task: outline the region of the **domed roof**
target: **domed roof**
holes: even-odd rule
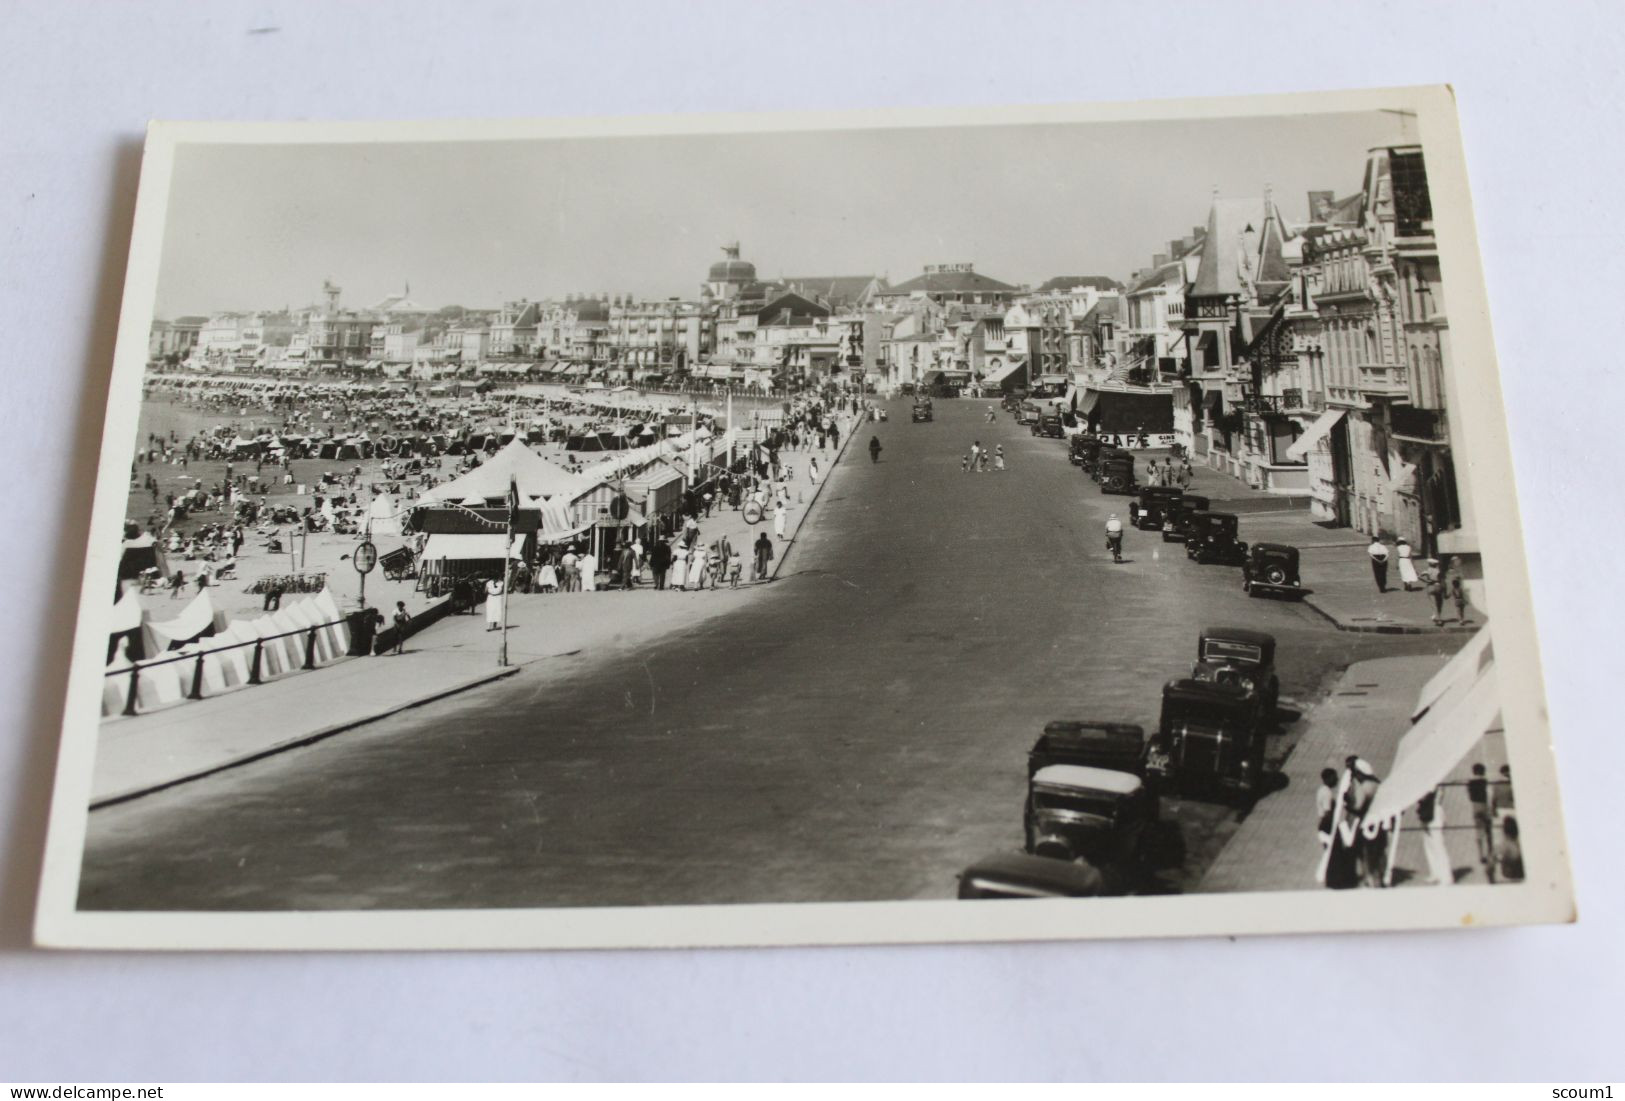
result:
[[[708,282],[747,283],[756,279],[756,269],[751,262],[734,258],[730,258],[710,265]]]

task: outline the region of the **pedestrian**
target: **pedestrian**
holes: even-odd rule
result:
[[[995,470],[1001,471],[1006,470],[1004,450],[1001,444],[997,444],[995,450]]]
[[[581,578],[580,585],[582,591],[587,592],[596,591],[597,583],[596,575],[597,571],[597,559],[590,548],[578,559],[577,567]]]
[[[809,460],[809,481],[813,484],[817,484],[819,477],[819,469],[817,459],[818,458],[814,457]]]
[[[773,519],[775,536],[781,540],[786,539],[787,507],[782,499],[775,505]]]
[[[536,588],[543,593],[557,592],[559,581],[557,571],[551,559],[543,561],[537,571],[536,578]]]
[[[1489,783],[1484,764],[1474,764],[1471,769],[1471,776],[1466,785],[1470,804],[1478,858],[1486,870],[1490,882],[1495,882],[1494,858],[1495,854],[1494,821],[1491,811],[1489,797]]]
[[[669,549],[672,584],[680,591],[686,591],[688,547],[681,542],[674,540]]]
[[[1374,533],[1367,549],[1371,562],[1373,574],[1379,593],[1385,593],[1387,589],[1387,582],[1389,551],[1382,541],[1380,533]]]
[[[969,472],[971,459],[969,455],[962,456],[961,465],[962,472]]]
[[[1421,588],[1422,584],[1413,560],[1413,550],[1408,540],[1402,536],[1396,542],[1395,553],[1400,578],[1404,590],[1408,592]]]
[[[1417,816],[1422,825],[1422,843],[1429,870],[1428,884],[1433,885],[1450,885],[1454,883],[1454,876],[1445,842],[1442,790],[1436,787],[1417,803]]]
[[[1508,882],[1521,882],[1524,878],[1524,869],[1521,854],[1520,832],[1516,817],[1508,817],[1503,824],[1503,840],[1497,854],[1497,861],[1501,880]]]
[[[1369,764],[1362,758],[1350,758],[1350,782],[1346,797],[1348,810],[1360,826],[1357,843],[1358,859],[1364,883],[1368,888],[1385,886],[1387,858],[1388,829],[1368,829],[1365,819],[1381,783]]]
[[[733,550],[727,560],[728,576],[731,589],[738,589],[743,571],[743,558],[739,551]]]
[[[712,509],[714,501],[714,495],[712,491],[708,489],[703,496],[703,508],[705,518],[709,519]]]
[[[692,551],[697,542],[700,530],[696,519],[692,514],[685,518],[683,534],[683,540],[686,547]]]
[[[877,463],[882,447],[877,435],[872,437],[868,448],[871,455],[872,463]]]
[[[485,585],[486,600],[485,612],[487,632],[500,629],[502,625],[505,605],[505,588],[502,578],[490,578]]]
[[[1461,571],[1461,565],[1459,557],[1452,557],[1449,562],[1449,584],[1450,594],[1457,612],[1458,622],[1464,625],[1469,622],[1467,614],[1468,599]]]
[[[708,552],[704,546],[696,546],[690,554],[688,564],[688,584],[698,591],[704,590],[707,574]]]
[[[403,651],[404,640],[408,633],[412,617],[406,608],[404,601],[397,601],[396,610],[392,618],[395,632],[394,641],[394,653],[399,656]]]
[[[563,592],[573,592],[580,590],[579,565],[579,557],[576,552],[576,547],[572,544],[567,549],[560,562],[563,573]]]
[[[1499,779],[1492,784],[1489,795],[1490,811],[1494,820],[1504,826],[1504,821],[1515,814],[1515,803],[1511,777],[1510,766],[1503,764],[1499,770]]]
[[[176,599],[184,589],[185,584],[184,571],[177,569],[171,580],[170,589],[170,599]]]
[[[1429,559],[1427,564],[1428,568],[1425,583],[1426,592],[1433,605],[1432,622],[1434,626],[1441,626],[1443,622],[1443,608],[1448,586],[1444,572],[1437,559]]]
[[[1321,770],[1321,786],[1316,790],[1317,835],[1323,854],[1330,846],[1332,842],[1334,821],[1337,803],[1338,774],[1335,769],[1328,767]]]
[[[769,564],[774,556],[774,547],[766,532],[761,532],[758,537],[753,547],[753,565],[754,569],[753,580],[758,581],[766,581],[768,574]]]
[[[1146,472],[1148,485],[1155,486],[1162,484],[1159,479],[1161,473],[1159,469],[1155,458],[1151,458],[1148,462]]]

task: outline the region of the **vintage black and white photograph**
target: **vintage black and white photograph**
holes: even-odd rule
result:
[[[155,125],[148,142],[94,507],[39,922],[43,943],[121,947],[603,946],[1046,938],[1449,926],[1571,920],[1569,873],[1468,185],[1447,92],[1412,90],[1118,107],[483,124]]]

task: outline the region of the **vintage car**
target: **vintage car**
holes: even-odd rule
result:
[[[1031,426],[1036,424],[1040,418],[1043,411],[1041,403],[1029,398],[1021,402],[1016,412],[1017,423]]]
[[[1217,626],[1204,628],[1199,635],[1197,661],[1192,674],[1193,679],[1217,683],[1234,683],[1258,695],[1260,703],[1259,722],[1273,721],[1279,697],[1279,682],[1274,663],[1276,641],[1273,635],[1245,628]]]
[[[1129,504],[1130,521],[1136,528],[1160,530],[1171,505],[1175,505],[1183,497],[1183,491],[1178,487],[1148,486],[1140,489],[1137,499]]]
[[[1186,526],[1185,549],[1189,558],[1200,563],[1240,564],[1246,560],[1247,544],[1237,537],[1239,520],[1234,514],[1208,511],[1194,514]]]
[[[1207,512],[1210,507],[1210,499],[1204,496],[1184,492],[1179,499],[1165,507],[1161,534],[1164,542],[1184,541],[1191,526],[1196,522],[1193,518]]]
[[[1103,894],[1120,894],[1132,889],[1143,875],[1152,826],[1157,817],[1157,798],[1139,775],[1110,769],[1073,764],[1052,764],[1031,774],[1024,818],[1026,851],[1032,855],[1088,863],[1103,876]]]
[[[1016,852],[994,853],[959,872],[957,897],[962,900],[1075,897],[1093,897],[1103,893],[1104,876],[1092,866]]]
[[[933,406],[930,400],[924,400],[913,403],[911,422],[929,422],[934,420]]]
[[[1056,720],[1046,724],[1042,733],[1027,754],[1029,778],[1042,768],[1055,764],[1085,765],[1139,774],[1143,771],[1146,741],[1143,728],[1135,724],[1090,720]]]
[[[1097,460],[1097,469],[1098,479],[1103,494],[1133,494],[1136,488],[1135,477],[1135,460],[1131,453],[1124,451],[1114,451],[1110,453],[1103,453]]]
[[[1023,402],[1028,396],[1026,390],[1018,388],[1004,394],[1000,405],[1004,410],[1013,414],[1018,413]]]
[[[1261,791],[1265,733],[1258,721],[1258,694],[1238,683],[1177,678],[1164,685],[1161,716],[1158,731],[1147,751],[1146,776],[1161,790],[1188,794],[1220,790],[1251,798]]]
[[[1059,411],[1050,410],[1042,413],[1037,422],[1032,425],[1032,435],[1050,438],[1063,438],[1065,434],[1065,427],[1063,415]]]
[[[1068,459],[1072,465],[1083,466],[1087,458],[1091,458],[1093,453],[1098,451],[1103,442],[1097,437],[1085,430],[1071,436],[1068,445]]]
[[[1251,597],[1265,593],[1278,594],[1300,600],[1305,592],[1301,585],[1298,548],[1289,545],[1274,543],[1255,543],[1250,546],[1247,557],[1243,564],[1243,588]]]

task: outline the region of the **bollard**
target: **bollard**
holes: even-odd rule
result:
[[[250,673],[248,681],[249,685],[258,685],[262,683],[261,672],[261,665],[263,649],[263,640],[256,639],[255,648],[251,663]]]
[[[203,681],[204,663],[203,653],[199,653],[196,660],[191,688],[187,698],[194,700],[203,699],[202,685]]]
[[[308,670],[315,668],[315,656],[317,633],[317,628],[312,628],[307,635],[306,654],[303,669]]]
[[[130,669],[130,680],[126,703],[123,712],[124,716],[133,716],[137,714],[138,683],[139,675],[139,664],[132,663]]]

